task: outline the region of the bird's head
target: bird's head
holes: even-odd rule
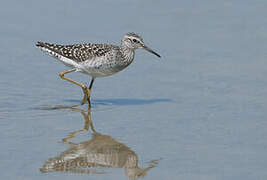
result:
[[[132,33],[129,33],[125,34],[122,40],[122,45],[128,48],[133,50],[141,48],[146,50],[151,53],[159,57],[161,57],[161,56],[146,46],[143,41],[142,37],[136,34],[131,32]]]

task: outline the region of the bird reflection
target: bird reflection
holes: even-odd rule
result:
[[[148,162],[149,166],[145,168],[140,168],[138,165],[138,158],[135,152],[128,147],[124,144],[116,140],[110,136],[106,135],[96,132],[92,123],[91,118],[90,111],[86,112],[84,110],[71,108],[72,110],[81,112],[85,120],[85,124],[83,129],[76,131],[70,133],[67,137],[62,139],[63,142],[69,144],[69,148],[58,156],[49,159],[45,163],[39,170],[43,173],[60,171],[61,172],[68,172],[86,174],[104,174],[106,168],[124,168],[126,176],[131,179],[136,179],[145,176],[150,169],[154,168],[158,161],[159,160],[155,160]],[[76,137],[77,134],[88,131],[90,127],[92,131],[92,139],[78,143],[71,142],[72,138]]]

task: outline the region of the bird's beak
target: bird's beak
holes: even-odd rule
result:
[[[160,58],[161,56],[151,49],[144,45],[143,44],[143,49],[144,49],[153,54]]]

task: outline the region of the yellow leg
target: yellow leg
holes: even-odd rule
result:
[[[73,72],[76,70],[74,69],[66,71],[60,73],[59,76],[63,79],[68,81],[81,87],[83,91],[84,95],[83,99],[80,104],[82,105],[85,104],[86,101],[90,102],[89,98],[90,96],[90,92],[85,85],[77,82],[69,78],[64,76],[64,75],[68,73]]]

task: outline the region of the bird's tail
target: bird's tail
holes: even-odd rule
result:
[[[35,47],[43,48],[41,47],[46,47],[45,43],[43,42],[38,41],[35,45],[37,46]]]

